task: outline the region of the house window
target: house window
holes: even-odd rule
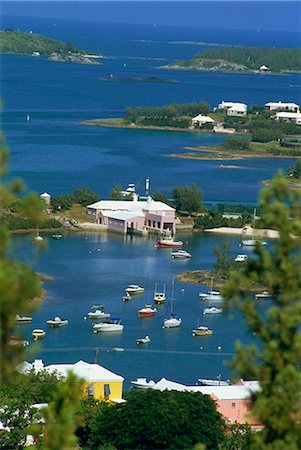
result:
[[[148,220],[148,226],[151,226],[151,220]]]
[[[94,386],[93,384],[89,384],[88,389],[88,395],[90,396],[94,396]]]
[[[234,402],[233,401],[231,405],[233,409],[236,408],[236,403]]]
[[[104,397],[107,398],[108,398],[111,393],[110,389],[110,385],[108,384],[104,384]]]

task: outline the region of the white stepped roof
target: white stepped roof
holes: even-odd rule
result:
[[[279,102],[269,102],[264,105],[266,106],[282,108],[288,108],[290,107],[295,108],[299,108],[299,105],[295,103],[285,102],[277,101]]]
[[[159,201],[154,201],[150,196],[147,201],[136,201],[116,200],[118,201],[112,200],[102,200],[87,206],[87,208],[100,210],[119,211],[141,211],[145,210],[146,211],[160,211],[173,210],[175,209],[164,203]]]
[[[243,103],[233,103],[233,104],[229,109],[229,111],[247,111],[247,105]]]

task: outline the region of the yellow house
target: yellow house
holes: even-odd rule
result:
[[[65,378],[71,370],[77,377],[84,380],[85,395],[93,395],[94,399],[105,400],[120,403],[124,401],[122,398],[123,384],[124,378],[97,364],[91,364],[81,360],[73,364],[55,364],[44,366],[42,360],[35,360],[32,364],[26,363],[22,367],[21,371],[34,369],[35,371],[46,370],[49,372],[57,372]]]

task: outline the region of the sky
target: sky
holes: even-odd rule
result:
[[[272,1],[256,1],[240,0],[230,1],[224,0],[216,1],[212,0],[206,1],[201,0],[195,1],[177,1],[173,0],[157,1],[152,0],[146,1],[113,1],[49,1],[45,0],[27,1],[19,1],[7,0],[1,2],[1,15],[72,19],[102,22],[168,25],[224,29],[292,31],[301,31],[301,1]]]

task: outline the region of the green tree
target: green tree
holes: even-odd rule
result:
[[[235,423],[228,425],[226,434],[225,439],[223,443],[220,448],[220,450],[250,450],[251,433],[252,433],[250,425],[246,424]]]
[[[287,174],[287,175],[297,179],[301,178],[301,158],[299,158],[293,165],[293,166],[288,169]]]
[[[182,211],[186,211],[190,214],[193,212],[198,212],[204,208],[202,200],[202,192],[195,184],[191,184],[193,185],[177,186],[172,190],[172,194],[174,198],[174,203],[177,211],[181,210]]]
[[[171,203],[167,196],[157,189],[153,194],[152,192],[152,197],[155,201],[159,201],[165,203],[165,204],[169,204]]]
[[[83,206],[88,206],[86,205],[92,204],[96,202],[100,199],[99,194],[98,194],[94,192],[89,188],[79,188],[75,189],[73,194],[74,200],[74,202],[79,204]]]
[[[224,438],[224,421],[216,410],[214,401],[209,396],[205,396],[199,393],[194,393],[171,391],[165,391],[161,392],[149,389],[144,392],[134,391],[128,392],[126,397],[127,403],[119,405],[106,405],[102,411],[96,416],[91,435],[89,449],[99,448],[99,446],[111,444],[118,448],[129,449],[188,449],[199,443],[205,444],[207,450],[216,450]]]
[[[120,200],[122,197],[121,190],[122,190],[120,186],[116,184],[113,187],[110,195],[110,199],[113,200]]]
[[[74,450],[77,445],[77,439],[75,432],[77,425],[76,420],[76,412],[78,409],[82,392],[82,384],[78,378],[70,371],[67,378],[67,380],[58,382],[58,386],[53,398],[49,405],[44,409],[43,413],[46,423],[42,443],[43,450]]]
[[[237,345],[237,353],[233,362],[237,375],[259,380],[261,390],[254,396],[252,412],[265,426],[263,432],[252,435],[250,448],[256,450],[300,449],[301,435],[300,421],[301,413],[301,373],[299,369],[299,363],[301,359],[301,335],[300,331],[301,317],[301,201],[300,194],[290,189],[284,177],[279,173],[272,182],[270,187],[262,191],[260,198],[261,218],[262,226],[278,231],[280,237],[272,243],[270,251],[264,249],[261,244],[257,244],[254,259],[249,259],[239,273],[233,272],[223,292],[230,304],[234,304],[242,311],[251,330],[255,335],[260,345],[255,344],[248,346]],[[272,296],[272,302],[264,313],[249,291],[255,285],[264,286]]]
[[[217,276],[221,278],[226,278],[228,275],[230,271],[233,266],[233,258],[230,252],[231,250],[231,245],[229,241],[225,240],[224,239],[220,245],[215,245],[213,249],[213,251],[216,257],[215,265],[214,266],[214,270]]]
[[[223,147],[226,149],[233,150],[238,150],[236,151],[242,150],[242,151],[251,149],[250,148],[250,143],[249,139],[245,138],[240,138],[230,137],[226,139],[227,140],[223,143]]]

